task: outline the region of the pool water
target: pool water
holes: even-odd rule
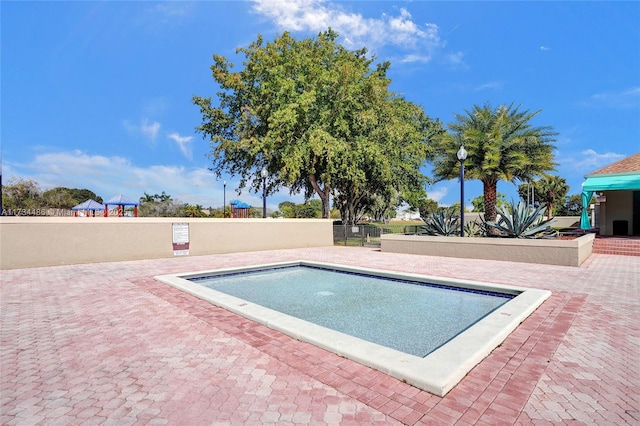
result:
[[[463,289],[407,280],[387,278],[359,273],[347,272],[308,266],[288,266],[204,277],[188,278],[192,282],[333,330],[419,357],[424,357],[446,343],[514,297],[509,294]]]

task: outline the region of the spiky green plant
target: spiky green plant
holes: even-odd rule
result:
[[[529,208],[524,202],[515,203],[511,202],[505,207],[498,207],[499,219],[497,222],[491,220],[486,222],[487,227],[495,229],[500,236],[512,238],[550,238],[557,235],[557,231],[553,230],[549,225],[551,220],[544,221],[543,216],[546,206],[542,205],[534,209]]]
[[[425,226],[421,226],[421,228],[425,234],[429,235],[444,236],[450,236],[459,235],[460,229],[460,217],[454,212],[448,209],[441,209],[422,218],[425,223]]]
[[[465,224],[464,229],[464,235],[470,237],[482,237],[486,236],[486,223],[481,215],[477,220],[472,221]]]

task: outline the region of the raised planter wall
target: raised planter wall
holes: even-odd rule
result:
[[[592,253],[595,234],[588,234],[572,240],[521,239],[499,238],[445,237],[386,234],[381,236],[381,251],[385,252],[450,257],[482,259],[571,266],[580,266]]]
[[[58,265],[174,257],[173,242],[173,223],[187,223],[189,231],[189,256],[263,250],[326,246],[332,246],[332,221],[320,219],[216,219],[194,218],[133,218],[1,217],[0,222],[0,269],[10,269]]]

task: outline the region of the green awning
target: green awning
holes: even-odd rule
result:
[[[640,190],[640,173],[634,173],[636,174],[614,175],[598,175],[587,177],[582,187],[583,191],[595,191],[618,190]]]
[[[640,190],[640,173],[632,174],[606,175],[598,175],[587,177],[582,186],[582,213],[580,223],[580,229],[590,229],[588,213],[588,208],[593,192],[599,191],[620,190]]]

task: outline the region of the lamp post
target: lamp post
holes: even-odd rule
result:
[[[261,174],[263,181],[263,218],[266,218],[266,179],[268,175],[268,171],[267,171],[266,167],[262,167]]]
[[[457,157],[460,162],[460,174],[461,196],[460,203],[461,201],[460,214],[460,236],[464,238],[464,162],[467,157],[467,151],[465,150],[463,145],[461,145],[457,153]]]
[[[225,179],[223,182],[223,218],[226,218],[226,185],[227,183]]]

